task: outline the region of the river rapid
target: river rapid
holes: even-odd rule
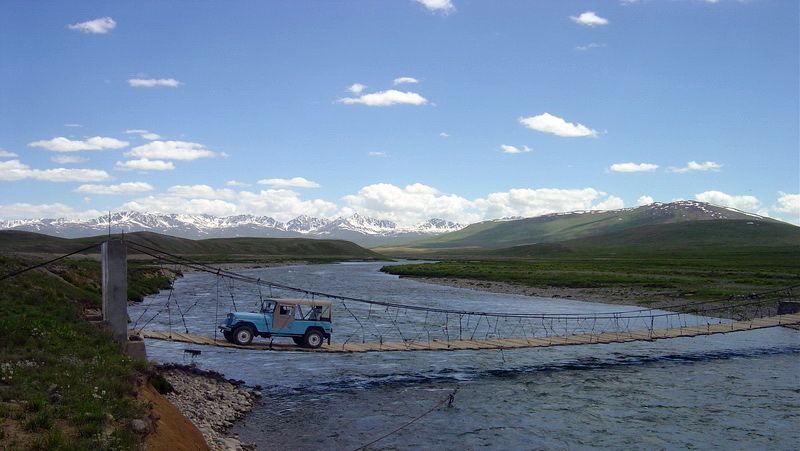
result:
[[[262,449],[355,449],[391,432],[433,408],[457,389],[452,407],[445,404],[410,425],[372,445],[369,449],[587,449],[600,447],[618,449],[796,449],[800,440],[800,332],[783,327],[730,334],[635,343],[510,350],[336,354],[235,350],[147,340],[148,358],[163,362],[190,363],[263,388],[264,398],[233,430],[245,442],[254,442]],[[624,306],[481,292],[420,282],[378,272],[383,263],[348,263],[248,269],[236,271],[264,280],[343,295],[402,303],[481,311],[570,313],[609,312],[629,309]],[[210,336],[229,310],[255,310],[261,296],[297,297],[220,279],[212,274],[191,272],[176,281],[173,292],[163,291],[128,309],[137,328],[185,330]],[[334,310],[334,342],[364,339],[365,330],[338,304]],[[366,307],[352,304],[347,306],[361,318]],[[408,313],[406,325],[419,324],[420,318]],[[184,351],[188,348],[203,352],[194,358]],[[162,308],[169,297],[170,309]]]

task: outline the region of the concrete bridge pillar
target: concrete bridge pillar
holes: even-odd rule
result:
[[[110,239],[102,244],[101,252],[102,258],[102,311],[104,324],[111,330],[113,338],[120,344],[128,355],[135,358],[146,359],[144,342],[140,340],[134,341],[129,340],[128,333],[127,288],[127,249],[125,243],[119,239]]]

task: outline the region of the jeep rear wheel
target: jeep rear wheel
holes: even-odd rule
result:
[[[235,344],[242,345],[249,345],[252,341],[254,335],[254,331],[251,327],[246,325],[236,327],[232,332],[233,334],[233,340]]]
[[[322,345],[323,341],[323,335],[319,330],[315,329],[311,329],[306,332],[304,338],[304,342],[305,346],[312,348],[318,348]]]

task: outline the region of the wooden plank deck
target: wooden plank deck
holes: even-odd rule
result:
[[[375,352],[428,351],[441,351],[530,348],[577,345],[618,343],[720,334],[782,326],[800,326],[800,314],[789,314],[752,320],[710,324],[690,327],[677,327],[668,329],[640,330],[625,332],[614,332],[590,333],[562,336],[538,337],[519,337],[503,339],[445,340],[393,342],[369,342],[363,343],[353,342],[325,344],[317,349],[306,348],[281,342],[256,341],[247,346],[236,345],[221,338],[216,339],[208,336],[175,332],[146,330],[131,333],[145,338],[194,344],[254,350],[342,353]]]

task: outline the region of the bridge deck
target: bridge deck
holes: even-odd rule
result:
[[[335,343],[315,349],[305,348],[291,344],[257,341],[248,346],[240,346],[221,339],[195,334],[162,331],[144,330],[134,333],[144,338],[223,347],[257,350],[314,352],[342,353],[365,352],[408,351],[469,350],[531,348],[556,346],[618,343],[720,334],[781,326],[800,325],[800,314],[789,314],[749,320],[690,327],[620,332],[607,332],[545,337],[526,337],[468,340],[442,340],[397,342]]]

